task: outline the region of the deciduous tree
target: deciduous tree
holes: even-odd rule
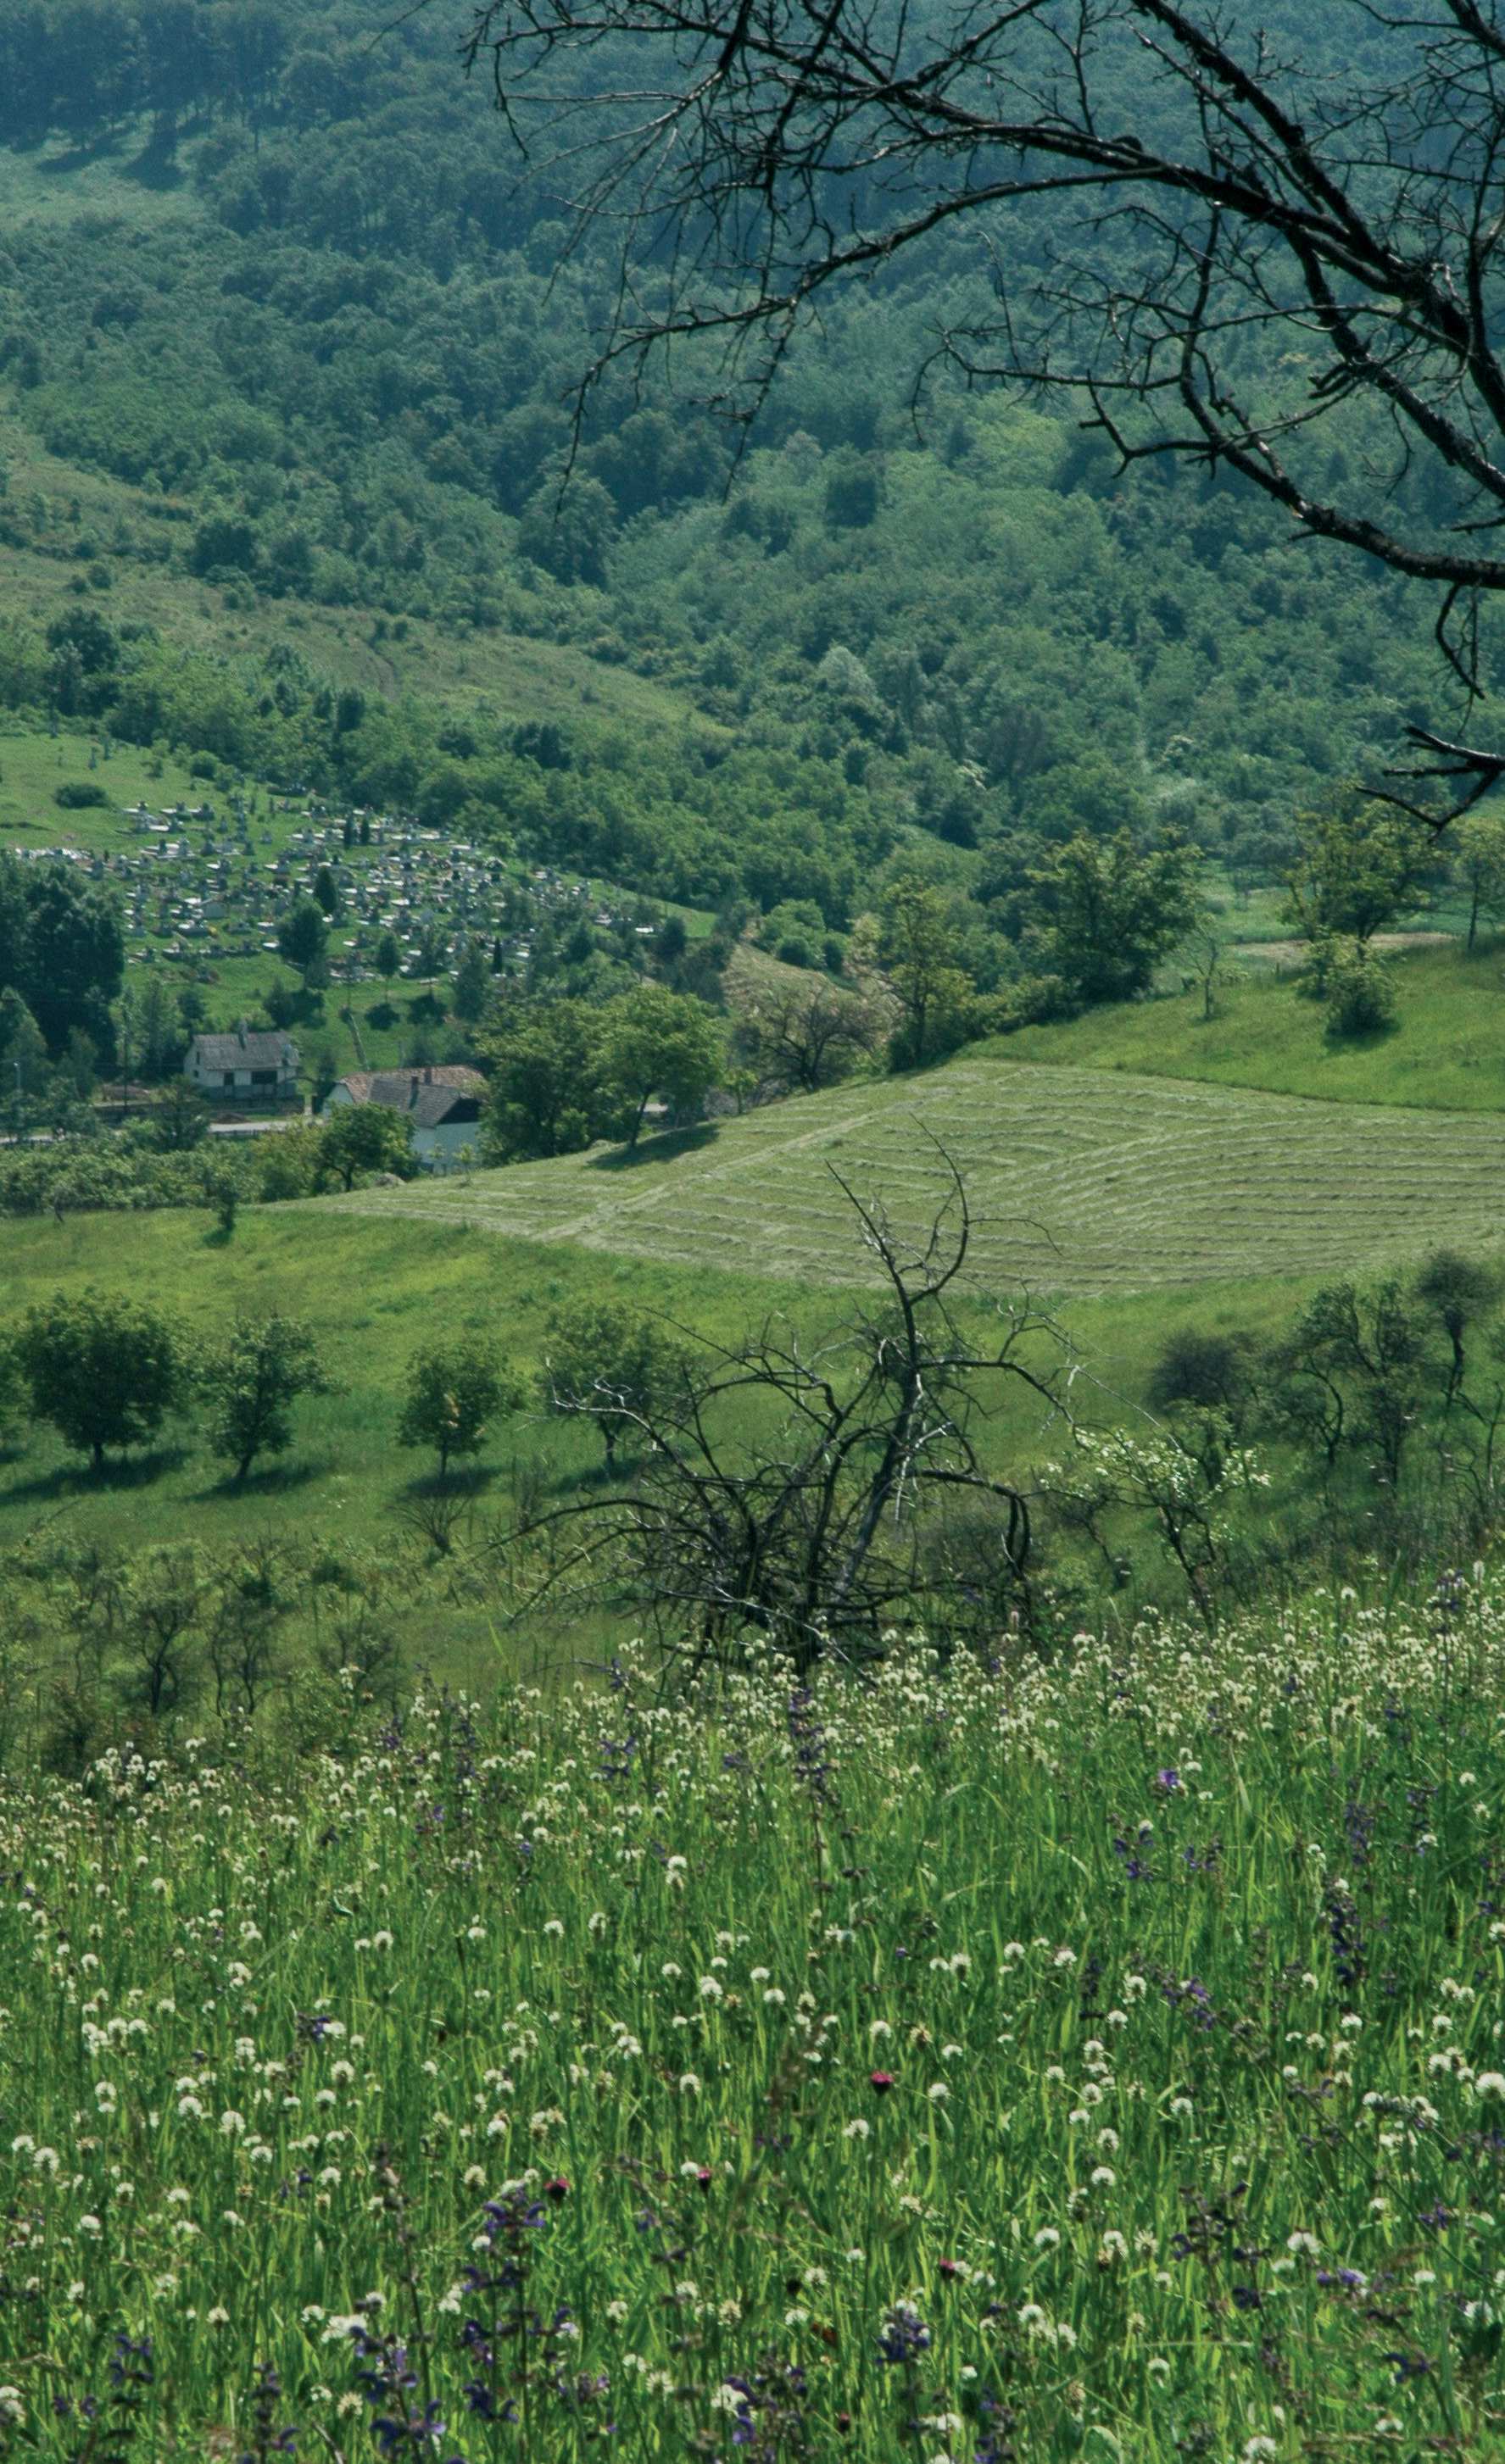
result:
[[[337,1106],[323,1125],[320,1139],[320,1161],[322,1168],[336,1176],[345,1191],[352,1189],[359,1174],[390,1173],[407,1177],[413,1169],[410,1128],[404,1116],[388,1106],[369,1104]]]
[[[1026,921],[1024,938],[1033,963],[1044,973],[1060,979],[1073,999],[1084,1005],[1128,999],[1148,988],[1158,965],[1191,929],[1196,913],[1197,849],[1174,842],[1143,849],[1122,829],[1104,842],[1080,833],[1046,852],[1029,871],[1021,911]]]
[[[224,1345],[211,1351],[200,1367],[200,1383],[210,1404],[209,1437],[215,1453],[232,1463],[234,1481],[243,1482],[258,1456],[285,1452],[293,1438],[292,1407],[301,1395],[326,1392],[328,1384],[311,1328],[297,1319],[276,1312],[262,1319],[241,1319]]]
[[[157,1433],[166,1417],[185,1400],[188,1387],[188,1359],[170,1320],[149,1304],[92,1289],[74,1297],[59,1291],[22,1319],[15,1340],[15,1354],[30,1387],[33,1417],[51,1421],[68,1444],[89,1454],[98,1471],[107,1451],[140,1444]]]
[[[519,1381],[504,1369],[492,1344],[474,1336],[422,1347],[409,1360],[398,1434],[402,1446],[432,1448],[437,1454],[441,1481],[447,1477],[452,1456],[474,1456],[480,1450],[493,1420],[521,1404],[522,1390]]]
[[[539,1381],[542,1401],[555,1412],[592,1419],[602,1441],[609,1467],[614,1464],[618,1443],[647,1416],[667,1405],[684,1378],[687,1355],[683,1344],[646,1312],[607,1302],[583,1302],[553,1313],[545,1329],[544,1356]]]
[[[1496,527],[1505,507],[1505,238],[1497,209],[1498,161],[1505,139],[1505,30],[1481,0],[1329,0],[1318,42],[1280,41],[1213,0],[1016,0],[981,17],[963,7],[881,11],[860,0],[478,0],[470,56],[490,61],[509,133],[550,161],[582,232],[612,235],[620,275],[585,384],[663,346],[723,341],[718,397],[750,415],[829,288],[864,279],[945,232],[975,232],[992,286],[943,322],[934,350],[974,383],[999,379],[1071,396],[1122,464],[1149,455],[1236,476],[1299,532],[1432,586],[1440,603],[1438,637],[1454,674],[1471,688],[1482,672],[1473,617],[1505,588]],[[1505,769],[1505,752],[1420,726],[1418,804],[1473,799]],[[1394,442],[1388,470],[1365,446]]]
[[[724,1066],[724,1041],[719,1023],[700,1001],[647,983],[609,1001],[601,1012],[603,1034],[599,1062],[600,1079],[608,1103],[627,1121],[629,1148],[636,1145],[650,1100],[657,1093],[665,1098],[676,1118],[695,1118]]]

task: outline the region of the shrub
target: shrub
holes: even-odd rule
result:
[[[104,786],[94,781],[72,781],[61,783],[54,792],[54,803],[65,810],[107,807],[111,800]]]
[[[1323,997],[1326,1015],[1324,1034],[1333,1042],[1357,1040],[1387,1032],[1397,1022],[1397,1001],[1392,980],[1383,967],[1353,952],[1334,961],[1328,969]]]
[[[1182,1404],[1233,1411],[1249,1393],[1251,1348],[1249,1337],[1240,1333],[1225,1334],[1187,1329],[1173,1332],[1162,1346],[1149,1380],[1149,1400],[1160,1409]]]

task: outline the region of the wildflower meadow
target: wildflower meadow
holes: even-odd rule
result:
[[[1499,2343],[1505,2310],[1505,1602],[1455,1581],[1405,1614],[1336,1598],[1193,1639],[1166,1628],[1078,1640],[1057,1660],[945,1658],[910,1639],[864,1676],[818,1669],[803,1683],[770,1657],[670,1686],[645,1653],[564,1691],[515,1689],[488,1706],[427,1698],[303,1765],[225,1742],[108,1756],[77,1782],[8,1783],[0,1806],[0,2453],[104,2464],[164,2458],[676,2458],[1163,2459],[1505,2453]]]

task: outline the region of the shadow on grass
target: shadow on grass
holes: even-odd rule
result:
[[[48,177],[64,177],[87,168],[93,164],[109,159],[120,152],[120,140],[116,135],[107,134],[90,143],[77,144],[61,154],[33,159],[33,167]],[[32,149],[22,147],[15,149],[24,155]]]
[[[1325,1028],[1322,1037],[1322,1048],[1330,1055],[1355,1051],[1371,1051],[1387,1044],[1399,1033],[1402,1022],[1398,1016],[1379,1023],[1359,1027]]]
[[[607,1498],[615,1493],[626,1493],[632,1485],[632,1476],[644,1459],[641,1453],[632,1454],[620,1450],[613,1463],[601,1456],[588,1463],[559,1468],[550,1483],[553,1495],[573,1498],[595,1494]]]
[[[300,1459],[294,1463],[272,1463],[254,1467],[239,1481],[232,1472],[193,1494],[193,1503],[267,1499],[294,1492],[329,1474],[332,1463]]]
[[[168,1446],[139,1455],[108,1458],[98,1472],[88,1463],[70,1463],[10,1487],[6,1493],[10,1504],[56,1502],[69,1497],[143,1488],[186,1463],[188,1449]]]
[[[495,1467],[488,1464],[470,1463],[453,1467],[443,1476],[437,1470],[420,1474],[405,1484],[401,1493],[410,1499],[446,1498],[463,1501],[476,1498],[484,1493],[497,1477]]]
[[[132,160],[120,165],[122,176],[139,187],[157,192],[171,192],[184,185],[185,174],[175,149],[150,141]]]
[[[663,1163],[684,1154],[697,1152],[714,1145],[720,1133],[716,1123],[701,1123],[682,1130],[658,1133],[639,1141],[635,1148],[620,1147],[589,1158],[587,1168],[607,1172],[627,1171],[648,1163]]]

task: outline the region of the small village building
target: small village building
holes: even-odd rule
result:
[[[250,1030],[243,1018],[232,1033],[203,1033],[194,1037],[185,1062],[185,1074],[197,1090],[210,1102],[265,1105],[298,1102],[299,1047],[292,1038],[282,1032]]]
[[[336,1083],[325,1099],[321,1114],[327,1118],[343,1105],[381,1104],[400,1113],[409,1125],[414,1155],[426,1169],[442,1172],[454,1168],[465,1150],[476,1148],[486,1083],[480,1072],[461,1065],[353,1073]]]

